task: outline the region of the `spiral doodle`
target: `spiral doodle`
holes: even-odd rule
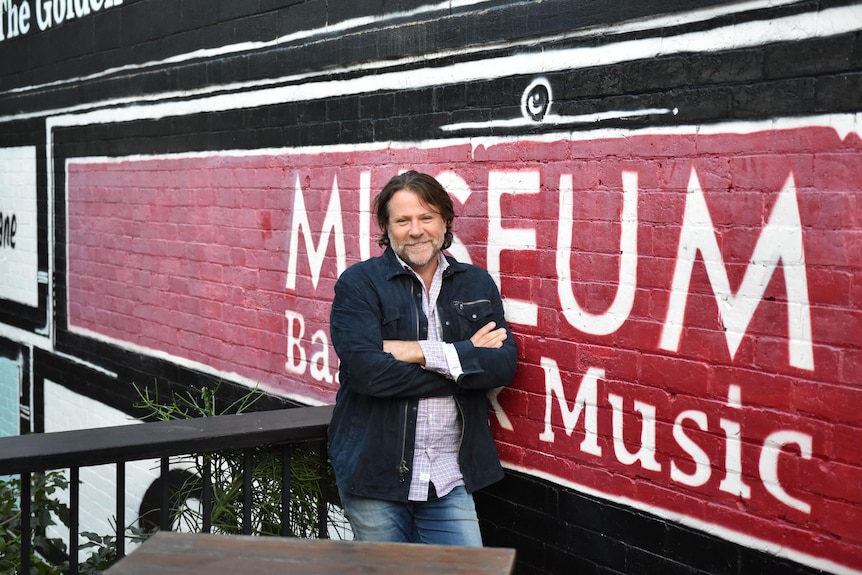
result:
[[[552,95],[550,83],[544,78],[537,78],[526,87],[521,99],[521,105],[522,113],[525,118],[537,122],[541,122],[547,116],[550,111],[552,100]]]

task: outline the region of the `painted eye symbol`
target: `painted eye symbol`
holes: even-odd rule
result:
[[[522,114],[526,118],[540,123],[546,116],[549,113],[552,101],[551,88],[549,82],[544,78],[538,78],[531,83],[525,90],[522,96],[521,103]]]

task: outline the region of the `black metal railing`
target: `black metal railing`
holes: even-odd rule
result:
[[[78,574],[80,468],[108,464],[116,464],[116,529],[117,559],[125,555],[125,500],[126,462],[157,459],[161,462],[161,490],[158,527],[163,530],[171,530],[170,483],[167,479],[172,457],[240,451],[243,458],[243,474],[242,534],[251,534],[252,490],[251,463],[253,451],[265,445],[280,450],[285,464],[281,465],[281,534],[287,535],[286,527],[289,523],[291,482],[290,454],[297,445],[316,450],[322,469],[326,469],[326,434],[332,411],[331,406],[266,411],[91,429],[0,438],[0,475],[19,475],[21,480],[21,573],[29,573],[33,547],[31,540],[31,474],[52,470],[69,470],[69,574]],[[331,477],[321,475],[318,505],[317,537],[327,538],[328,495],[331,491]],[[209,532],[212,527],[209,518],[212,511],[212,479],[205,463],[201,483],[202,531]]]

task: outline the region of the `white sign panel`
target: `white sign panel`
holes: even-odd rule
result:
[[[38,289],[37,282],[38,266],[37,233],[36,148],[32,146],[22,147],[0,148],[0,271],[0,298],[13,301],[33,307],[38,307]]]

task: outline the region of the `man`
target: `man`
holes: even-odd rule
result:
[[[453,203],[444,188],[431,176],[410,170],[391,179],[373,202],[381,235],[378,243],[386,248],[382,255],[350,266],[337,281],[330,319],[331,337],[340,361],[340,385],[330,429],[330,453],[342,502],[356,539],[365,540],[482,546],[472,493],[502,478],[503,473],[488,424],[489,410],[487,391],[508,384],[514,375],[517,357],[515,343],[504,318],[501,299],[495,283],[486,271],[442,254],[452,241]]]

